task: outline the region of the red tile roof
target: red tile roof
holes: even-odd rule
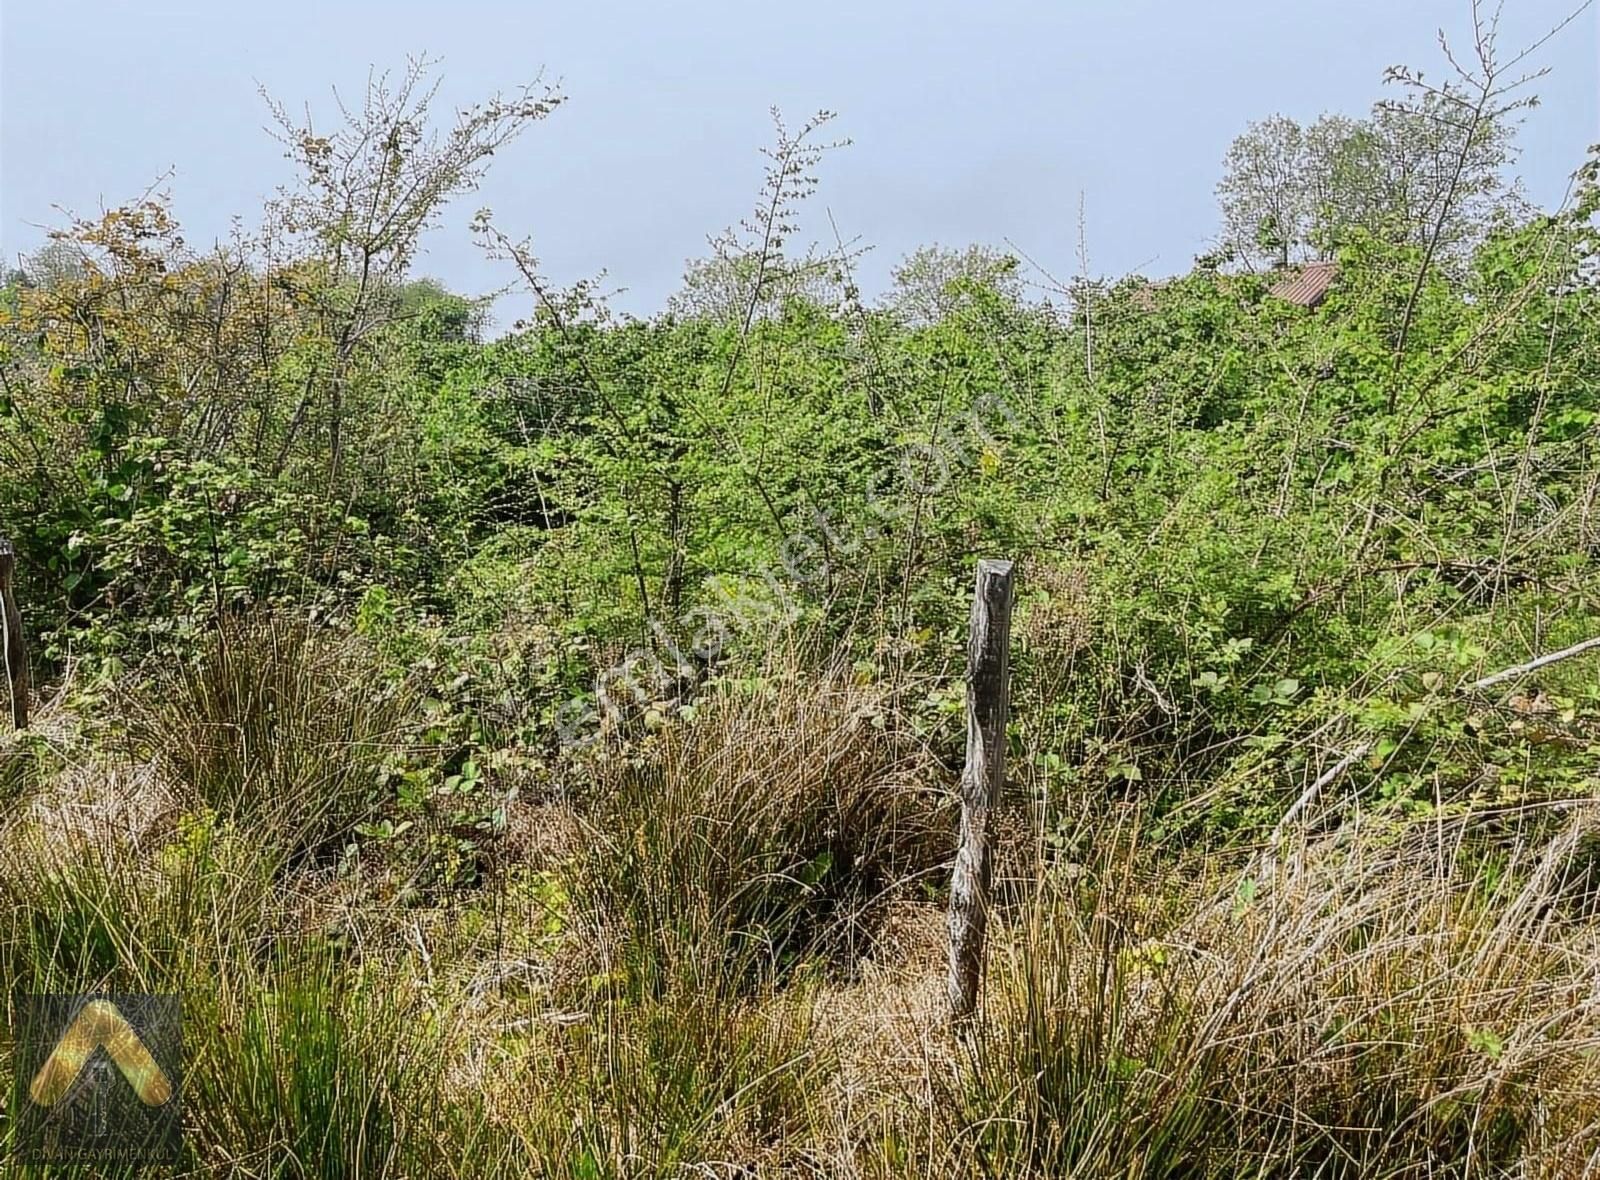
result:
[[[1305,308],[1316,308],[1324,299],[1338,274],[1337,262],[1321,261],[1306,264],[1298,273],[1287,276],[1276,283],[1268,290],[1271,295]]]

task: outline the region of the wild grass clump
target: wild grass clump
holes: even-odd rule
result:
[[[203,1012],[230,1032],[225,1036],[204,1036],[188,1088],[197,1117],[196,1147],[218,1167],[226,1165],[248,1175],[255,1158],[264,1176],[329,1178],[435,1174],[436,1152],[451,1154],[456,1131],[449,1115],[470,1112],[473,1095],[439,1092],[451,1051],[451,1025],[421,1005],[414,980],[403,971],[371,964],[360,970],[313,941],[300,945],[298,954],[236,977]]]
[[[210,816],[180,818],[172,841],[149,856],[104,837],[93,843],[48,826],[22,826],[9,833],[0,873],[0,974],[16,993],[73,993],[86,991],[185,992],[234,959],[256,959],[287,931],[286,906],[275,882],[282,856],[232,825],[220,825]]]
[[[22,742],[7,742],[0,745],[0,815],[25,796],[37,785],[38,773],[36,758],[33,749]]]
[[[495,1175],[493,1160],[511,1158],[512,1140],[484,1128],[475,1094],[440,1089],[456,1048],[456,1023],[423,1005],[421,991],[403,956],[361,956],[298,918],[295,901],[304,881],[285,871],[284,853],[231,822],[204,815],[180,818],[174,838],[148,856],[127,845],[64,845],[35,830],[0,874],[0,974],[7,982],[6,1001],[25,994],[147,993],[180,995],[183,1006],[184,1155],[176,1174],[250,1177],[254,1180],[451,1175],[468,1152],[461,1175]],[[121,1176],[95,1167],[76,1173],[51,1168],[39,1175]],[[0,1070],[11,1077],[10,1045],[0,1045]],[[0,1122],[0,1154],[9,1150],[7,1126]]]
[[[989,1175],[1423,1177],[1590,1175],[1600,1156],[1600,934],[1557,915],[1576,832],[1492,876],[1458,872],[1447,846],[1313,853],[1297,872],[1207,901],[1126,870],[1108,873],[1081,894],[1055,883],[1042,888],[1034,912],[994,963],[988,1017],[971,1042],[970,1068],[940,1090],[952,1154],[964,1165]]]
[[[720,1166],[735,1174],[766,1174],[762,1169],[792,1163],[797,1145],[811,1141],[818,1116],[817,1100],[832,1067],[829,1048],[805,995],[761,993],[737,1000],[689,986],[678,980],[657,997],[633,998],[625,988],[609,988],[592,1012],[569,1023],[537,1021],[522,1045],[521,1066],[502,1080],[496,1105],[516,1130],[538,1175],[565,1178],[679,1177],[688,1169]]]
[[[193,661],[181,663],[140,692],[132,710],[132,731],[190,800],[280,846],[293,859],[324,852],[378,806],[380,770],[400,741],[408,706],[404,695],[361,641],[293,617],[263,612],[222,621]]]
[[[597,759],[584,845],[575,873],[577,902],[610,926],[615,937],[665,964],[708,950],[707,976],[723,977],[722,961],[763,962],[781,975],[806,960],[850,962],[869,948],[877,915],[904,882],[940,863],[947,854],[946,800],[918,784],[924,760],[916,746],[883,727],[883,700],[836,665],[809,676],[794,668],[775,668],[752,680],[719,684],[697,703],[693,719],[663,731],[639,757]],[[759,947],[755,958],[734,948]]]

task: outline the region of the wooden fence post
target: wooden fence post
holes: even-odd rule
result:
[[[950,951],[947,990],[953,1024],[964,1024],[975,1012],[981,983],[992,871],[992,813],[999,803],[1004,782],[1006,734],[1009,706],[1009,639],[1013,592],[1013,562],[1004,560],[979,561],[969,634],[966,709],[968,727],[966,760],[960,786],[961,806],[960,833],[952,879],[949,918]]]
[[[20,616],[13,590],[15,555],[13,545],[8,539],[0,538],[0,665],[4,671],[8,686],[12,720],[17,731],[27,728],[30,685],[29,666]]]

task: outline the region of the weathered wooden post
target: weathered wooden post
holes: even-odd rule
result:
[[[12,721],[17,730],[27,728],[30,684],[28,660],[20,616],[13,590],[15,555],[10,539],[0,538],[0,665],[4,670],[9,689]]]
[[[953,1024],[964,1024],[975,1012],[981,983],[992,871],[993,812],[1000,802],[1005,770],[1005,750],[1009,703],[1009,639],[1013,592],[1013,562],[1004,560],[979,561],[969,634],[966,709],[968,727],[966,760],[960,786],[961,806],[960,832],[952,880],[949,919],[950,950],[947,989]]]

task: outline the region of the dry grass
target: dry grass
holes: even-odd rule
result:
[[[604,751],[589,764],[591,779],[582,807],[585,835],[575,877],[580,903],[634,940],[684,939],[698,949],[725,940],[759,947],[758,957],[780,973],[803,964],[851,964],[870,952],[882,917],[906,885],[929,878],[948,853],[949,795],[930,789],[931,761],[921,747],[884,726],[885,699],[836,665],[807,676],[781,665],[754,679],[717,686],[698,704],[695,719],[655,735],[642,750]]]
[[[989,1171],[1084,1175],[1585,1176],[1600,1163],[1600,930],[1569,915],[1581,902],[1567,869],[1597,816],[1590,815],[1549,846],[1521,851],[1491,870],[1470,866],[1465,826],[1386,848],[1330,846],[1308,850],[1293,873],[1214,896],[1169,879],[1142,877],[1131,860],[1113,859],[1085,886],[1070,891],[1048,884],[995,963],[988,1017],[962,1088],[946,1092],[951,1138]]]
[[[262,614],[224,620],[192,662],[180,664],[133,695],[128,708],[132,737],[162,768],[168,780],[191,802],[253,828],[292,858],[322,853],[378,807],[380,768],[399,744],[408,706],[402,686],[386,678],[370,650],[352,637],[279,615]]]
[[[709,692],[696,713],[632,744],[591,751],[565,802],[530,805],[512,819],[505,855],[517,861],[491,888],[438,907],[393,906],[310,858],[292,864],[251,826],[251,795],[232,810],[203,808],[193,761],[177,790],[187,812],[164,825],[96,803],[71,759],[13,803],[0,843],[0,970],[20,989],[182,990],[190,1006],[189,1173],[250,1177],[1133,1177],[1517,1177],[1574,1180],[1600,1171],[1600,937],[1595,888],[1600,809],[1575,811],[1563,832],[1517,848],[1492,842],[1467,819],[1374,837],[1348,832],[1285,853],[1269,876],[1241,880],[1239,862],[1209,857],[1178,867],[1139,848],[1137,821],[1103,829],[1094,861],[1035,869],[995,924],[983,1014],[966,1036],[953,1036],[943,1018],[944,912],[922,884],[941,880],[950,842],[946,772],[884,716],[886,699],[836,666],[815,674],[780,664]],[[327,697],[363,683],[361,666],[307,658]],[[329,734],[292,723],[271,732],[327,756]],[[168,718],[219,716],[211,697],[177,696]],[[78,838],[48,846],[47,816],[74,820]],[[218,756],[215,740],[194,740],[195,759]]]

